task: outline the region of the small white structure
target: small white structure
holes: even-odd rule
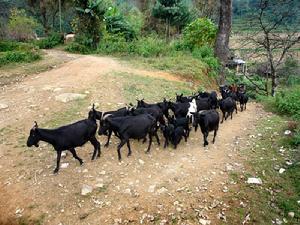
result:
[[[236,72],[239,73],[245,74],[247,71],[247,65],[245,61],[239,58],[231,58],[233,59],[229,60],[226,66],[231,69],[236,69]]]

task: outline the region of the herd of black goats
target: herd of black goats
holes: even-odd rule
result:
[[[96,138],[97,124],[97,120],[101,121],[98,133],[100,135],[105,135],[109,137],[104,147],[109,146],[109,142],[112,132],[121,140],[117,148],[118,154],[118,159],[121,160],[121,148],[126,142],[128,149],[128,156],[131,155],[130,139],[143,139],[143,143],[147,141],[147,134],[149,138],[148,153],[150,150],[153,136],[155,136],[159,145],[160,143],[159,138],[157,133],[160,128],[165,139],[164,148],[166,148],[170,141],[176,149],[183,136],[187,142],[190,130],[190,124],[192,124],[196,132],[199,125],[203,134],[204,140],[204,146],[208,145],[207,137],[210,131],[214,131],[213,144],[218,131],[220,118],[217,109],[219,108],[222,113],[222,119],[221,123],[233,114],[234,110],[237,112],[237,102],[239,102],[241,111],[245,110],[248,99],[245,91],[244,86],[220,86],[220,91],[223,99],[218,99],[216,91],[199,93],[191,96],[176,95],[176,103],[164,99],[161,103],[147,104],[144,100],[137,100],[137,107],[124,107],[115,111],[103,112],[97,111],[93,105],[92,109],[88,112],[88,118],[71,124],[54,129],[45,129],[39,128],[36,122],[31,130],[27,142],[28,147],[34,146],[38,147],[39,141],[44,141],[52,145],[57,153],[57,164],[54,173],[59,171],[60,160],[62,151],[69,150],[75,159],[77,159],[82,165],[83,161],[76,153],[75,148],[83,145],[89,141],[94,147],[94,151],[92,157],[93,161],[96,156],[100,157],[101,151],[99,142]],[[169,114],[169,109],[174,113],[171,117]]]

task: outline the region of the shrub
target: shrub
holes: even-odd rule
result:
[[[295,86],[295,87],[287,89],[284,89],[280,91],[276,94],[275,101],[275,105],[278,111],[279,112],[287,115],[299,120],[300,118],[300,91],[299,86]]]
[[[209,73],[210,76],[215,77],[217,76],[217,73],[220,67],[220,64],[217,58],[215,57],[214,56],[213,49],[210,47],[206,45],[205,45],[201,47],[194,48],[192,52],[193,57],[199,59],[207,64],[210,70]]]
[[[186,46],[192,49],[206,45],[212,46],[215,40],[217,32],[217,28],[215,24],[209,19],[205,18],[198,18],[187,26],[184,30],[183,34],[183,38]]]
[[[76,42],[72,42],[66,46],[65,49],[65,50],[73,53],[77,53],[86,54],[90,53],[90,49],[84,45],[81,44]]]
[[[40,54],[36,51],[32,50],[33,51],[8,51],[0,53],[0,66],[7,65],[5,64],[20,62],[29,62],[37,60],[41,58]]]
[[[171,52],[171,48],[170,45],[167,45],[164,40],[161,39],[156,36],[151,36],[147,37],[143,37],[134,42],[134,52],[138,55],[145,57],[156,56],[162,55],[166,55]]]
[[[129,54],[130,52],[130,47],[131,43],[127,42],[126,41],[125,37],[120,34],[116,34],[114,35],[106,33],[103,38],[100,42],[98,46],[97,52],[99,53],[112,54],[116,53],[118,54],[122,53]]]
[[[36,46],[30,43],[26,43],[13,41],[0,41],[0,52],[13,51],[13,50],[22,51],[28,51],[34,49],[36,49]]]
[[[43,39],[39,40],[35,42],[37,46],[41,49],[49,49],[54,47],[58,45],[63,43],[64,42],[64,38],[63,34],[57,33],[52,33],[47,37]]]
[[[111,34],[116,34],[124,36],[127,41],[135,39],[137,36],[137,32],[141,31],[136,29],[140,29],[142,28],[137,26],[133,27],[134,23],[133,20],[131,24],[121,11],[119,11],[117,7],[113,6],[108,9],[105,15],[106,31]]]
[[[38,23],[33,18],[26,15],[25,10],[13,9],[12,8],[10,15],[8,25],[8,29],[9,37],[14,40],[21,41],[25,41],[36,38],[35,37],[35,29],[38,27]]]

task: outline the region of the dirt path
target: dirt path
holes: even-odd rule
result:
[[[242,169],[243,165],[239,161],[238,151],[254,127],[258,117],[263,115],[262,109],[253,103],[248,106],[247,111],[234,115],[234,119],[221,125],[216,143],[206,148],[202,148],[202,138],[200,131],[191,133],[191,137],[187,143],[182,143],[177,150],[169,149],[164,150],[155,143],[150,154],[144,154],[145,144],[136,142],[132,144],[133,154],[131,158],[126,158],[126,148],[123,149],[123,162],[118,164],[116,152],[117,139],[113,138],[109,148],[102,148],[102,157],[94,162],[90,162],[91,146],[87,145],[77,151],[86,163],[81,167],[68,154],[60,163],[69,163],[68,168],[64,169],[56,176],[52,174],[55,157],[52,147],[43,143],[39,149],[29,149],[23,146],[33,121],[38,118],[40,122],[47,122],[57,113],[67,110],[71,103],[62,103],[55,100],[55,96],[64,93],[73,92],[87,95],[87,103],[96,101],[103,109],[115,108],[126,101],[120,93],[122,86],[116,79],[107,75],[111,72],[127,72],[145,76],[157,77],[173,81],[181,81],[181,79],[170,74],[136,69],[120,63],[111,57],[80,56],[53,69],[24,79],[21,83],[4,86],[0,96],[0,103],[8,104],[8,109],[0,110],[0,131],[1,135],[0,152],[0,191],[5,194],[0,199],[0,216],[0,222],[10,224],[20,215],[45,224],[141,224],[176,224],[183,221],[183,224],[199,224],[198,219],[210,219],[214,225],[221,222],[216,215],[221,212],[226,213],[227,206],[218,201],[230,188],[231,183],[227,173],[229,170]],[[85,197],[80,194],[83,185],[88,185],[94,188],[93,192]],[[86,117],[87,104],[85,110],[76,112],[82,117]],[[100,137],[102,144],[106,138]]]

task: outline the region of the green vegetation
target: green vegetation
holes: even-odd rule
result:
[[[38,50],[35,46],[31,44],[23,43],[8,41],[0,41],[0,67],[11,63],[26,62],[31,62],[37,60],[41,58],[41,56]]]
[[[283,136],[284,130],[288,128],[283,118],[277,116],[273,116],[263,120],[263,121],[258,127],[256,132],[263,136],[253,139],[251,149],[241,150],[246,159],[246,163],[247,173],[233,173],[231,177],[239,183],[238,189],[234,190],[233,196],[229,196],[229,199],[236,199],[236,206],[231,208],[232,209],[227,217],[230,224],[240,224],[245,219],[246,215],[250,212],[251,221],[261,225],[268,224],[277,219],[282,221],[284,217],[287,224],[297,224],[300,218],[300,205],[298,204],[300,193],[300,178],[299,149],[296,150],[287,145],[289,137]],[[252,186],[245,183],[244,179],[251,176],[260,177],[263,183],[261,186]],[[282,174],[278,173],[279,168],[284,168],[287,170]],[[294,219],[288,216],[289,211],[295,213]],[[240,208],[240,201],[243,201],[246,206]],[[286,164],[286,160],[292,161],[292,165]]]
[[[18,41],[25,41],[30,40],[35,38],[35,29],[37,29],[38,25],[34,18],[30,17],[26,15],[26,11],[22,9],[23,10],[16,9],[12,9],[10,15],[8,23],[8,34],[11,39]]]
[[[213,46],[216,36],[217,32],[217,28],[215,24],[210,20],[205,18],[199,18],[194,21],[187,26],[186,27],[183,34],[184,36],[183,40],[186,47],[191,48],[189,49],[200,48],[206,45]]]
[[[141,99],[142,98],[149,102],[160,101],[165,97],[168,99],[173,98],[176,92],[178,93],[191,94],[194,88],[189,85],[191,84],[183,82],[169,81],[164,79],[156,78],[140,75],[129,73],[114,73],[108,75],[116,78],[121,82],[123,86],[122,90],[123,94],[128,102],[135,103],[137,98]],[[153,91],[153,87],[155,87],[155,91]]]
[[[35,44],[41,49],[49,49],[54,47],[60,44],[63,44],[64,42],[64,38],[63,34],[57,33],[53,33],[48,36],[48,37],[41,39],[37,41],[35,41]]]

